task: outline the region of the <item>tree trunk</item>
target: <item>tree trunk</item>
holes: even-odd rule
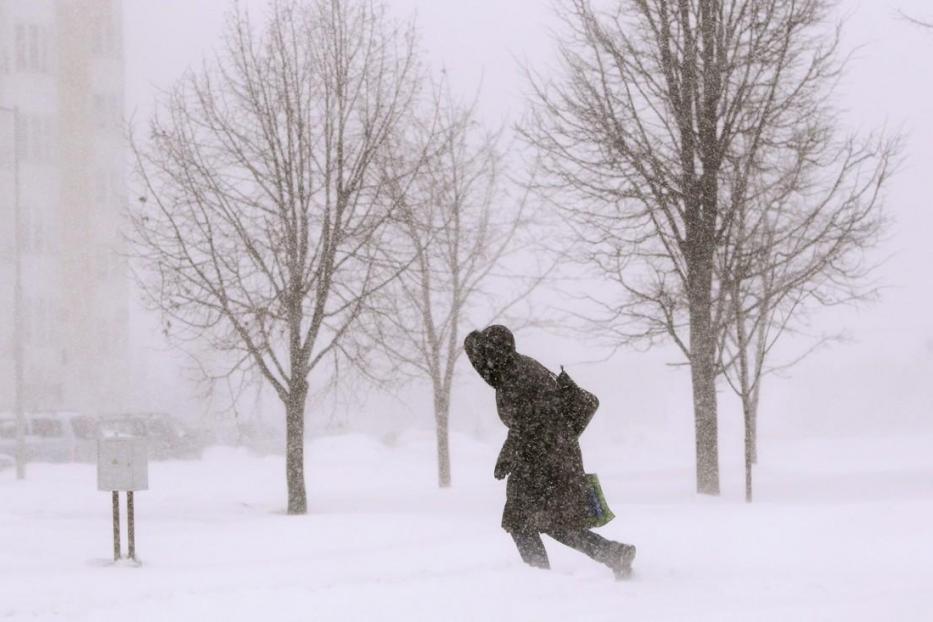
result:
[[[757,448],[758,444],[757,426],[761,387],[763,381],[766,352],[766,347],[768,339],[767,327],[772,323],[773,319],[770,308],[771,302],[770,290],[773,286],[770,275],[765,282],[766,295],[762,303],[762,313],[765,320],[760,322],[757,334],[754,367],[756,379],[751,401],[750,425],[751,433],[751,455],[753,464],[757,464],[758,458]],[[773,238],[769,236],[769,244],[773,244]]]
[[[710,357],[702,357],[696,356],[691,364],[695,420],[696,448],[697,492],[701,494],[718,495],[720,491],[718,449],[718,429],[714,363]]]
[[[307,504],[304,474],[304,420],[307,391],[307,384],[303,381],[298,387],[294,387],[290,393],[286,402],[286,473],[288,504],[287,510],[288,514],[305,514],[307,510]]]
[[[750,453],[751,464],[757,464],[758,460],[757,443],[757,419],[759,404],[760,389],[761,383],[760,376],[753,392],[752,400],[750,406],[750,411],[748,420]]]
[[[747,504],[752,502],[752,476],[753,454],[753,408],[750,399],[743,397],[743,409],[745,429],[744,440],[745,487],[745,496]]]
[[[720,491],[719,474],[717,403],[715,380],[716,376],[715,346],[711,323],[711,280],[712,270],[711,257],[708,265],[701,265],[692,272],[690,298],[690,356],[695,422],[697,492],[703,494],[718,495]]]
[[[437,449],[438,483],[440,488],[447,488],[451,486],[451,470],[449,440],[449,396],[439,395],[435,394],[435,411],[436,431]]]
[[[746,325],[746,319],[742,303],[740,281],[737,276],[732,294],[735,307],[735,317],[737,350],[737,357],[739,368],[739,390],[742,406],[743,416],[744,438],[745,494],[747,504],[752,501],[753,423],[754,403],[758,385],[752,388],[750,379],[749,358],[749,343]],[[739,222],[740,235],[744,235],[744,219],[740,217]]]

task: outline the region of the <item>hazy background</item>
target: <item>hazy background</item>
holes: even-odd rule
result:
[[[902,165],[890,185],[885,206],[893,222],[875,258],[885,262],[876,275],[884,288],[880,301],[863,307],[826,309],[817,316],[814,331],[843,329],[851,339],[816,352],[783,377],[770,377],[763,388],[761,415],[762,456],[767,459],[767,438],[782,436],[885,434],[930,427],[933,416],[933,323],[929,307],[933,297],[930,190],[933,155],[933,30],[922,30],[899,17],[898,10],[923,18],[933,14],[928,0],[843,0],[839,17],[846,19],[844,51],[853,53],[847,75],[839,89],[841,112],[850,128],[863,132],[881,128],[903,133],[906,139]],[[479,106],[489,125],[511,125],[521,116],[525,86],[522,63],[544,70],[552,63],[554,15],[550,0],[389,0],[399,18],[416,14],[423,47],[434,72],[444,68],[456,90],[467,98],[481,88]],[[609,435],[624,443],[692,445],[693,432],[689,377],[685,369],[668,365],[679,360],[678,353],[662,347],[647,353],[624,350],[599,363],[608,353],[570,339],[531,329],[518,337],[518,347],[553,368],[565,363],[581,383],[599,395],[604,405],[586,437]],[[217,44],[229,4],[226,0],[124,0],[127,115],[141,131],[159,91],[170,86],[186,69],[198,66]],[[355,401],[312,405],[308,413],[309,427],[345,425],[387,434],[402,427],[432,425],[428,393],[418,384],[407,387],[395,398],[370,392]],[[192,399],[195,387],[187,380],[178,356],[168,353],[157,337],[154,320],[136,308],[131,321],[145,349],[136,354],[147,362],[148,391],[179,413],[195,419],[205,412],[204,404]],[[453,400],[452,428],[481,436],[500,433],[492,398],[463,358]],[[737,455],[741,448],[741,413],[726,384],[719,390],[723,456]],[[254,392],[245,405],[275,422],[281,419],[280,407],[272,400],[257,401]],[[257,17],[263,14],[264,0],[241,1]],[[560,303],[553,293],[541,293],[538,308]]]

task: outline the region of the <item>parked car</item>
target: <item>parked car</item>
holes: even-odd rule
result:
[[[98,435],[102,437],[124,436],[148,439],[148,449],[150,458],[154,459],[177,458],[188,459],[201,457],[203,446],[197,435],[190,431],[176,419],[164,413],[130,413],[112,416],[100,417]]]
[[[45,412],[26,413],[24,434],[25,456],[27,461],[48,462],[67,462],[75,459],[75,453],[81,433],[81,415],[74,412],[51,411]],[[17,424],[15,416],[5,412],[0,417],[0,453],[15,457],[17,441]]]
[[[147,439],[150,458],[155,459],[200,457],[203,445],[198,437],[175,419],[164,413],[138,413],[97,417],[74,412],[43,412],[25,414],[25,460],[35,462],[67,462],[72,461],[94,463],[97,458],[97,441],[99,437],[127,436]],[[0,413],[0,455],[16,456],[16,417],[8,413]]]

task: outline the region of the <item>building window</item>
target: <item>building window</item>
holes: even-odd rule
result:
[[[41,31],[40,54],[41,52],[40,65],[41,72],[50,72],[49,59],[49,44],[50,38],[48,29],[44,28]]]
[[[17,71],[22,72],[28,71],[33,72],[49,72],[49,30],[36,24],[16,24],[15,29],[15,66]],[[0,59],[0,65],[6,65],[5,59]],[[6,73],[7,67],[0,67]]]
[[[29,233],[33,216],[31,209],[26,205],[21,205],[20,216],[19,231],[15,233],[23,236],[20,241],[21,250],[26,253],[30,252],[30,248],[31,242]]]
[[[29,254],[43,254],[52,252],[52,240],[53,232],[48,225],[41,212],[28,205],[24,205],[22,211],[20,230],[22,234],[22,252]]]
[[[18,71],[26,70],[26,40],[25,27],[21,24],[17,24],[15,28],[16,61],[16,67]]]
[[[26,158],[28,143],[28,138],[27,125],[25,115],[19,114],[16,121],[16,155],[19,160],[23,160]]]
[[[51,122],[49,119],[40,119],[40,135],[41,139],[40,158],[43,162],[48,162],[52,160],[52,156],[51,137],[52,137]]]
[[[33,340],[36,345],[45,345],[46,339],[45,331],[46,327],[45,300],[40,298],[34,308],[34,314],[33,319],[34,323]]]
[[[29,69],[33,71],[40,71],[39,35],[39,28],[35,25],[29,25]]]
[[[17,150],[17,155],[21,161],[28,161],[47,162],[52,160],[53,156],[52,137],[53,131],[52,122],[49,118],[20,114],[16,128]]]
[[[41,121],[36,117],[32,117],[29,123],[31,136],[30,139],[31,152],[29,152],[31,158],[35,161],[41,161],[42,157],[41,123]]]

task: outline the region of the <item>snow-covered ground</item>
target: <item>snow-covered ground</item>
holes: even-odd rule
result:
[[[94,467],[79,465],[30,465],[28,482],[16,482],[10,469],[0,472],[0,620],[82,620],[365,621],[728,620],[933,620],[933,436],[783,442],[769,446],[758,473],[757,501],[748,506],[741,499],[741,466],[724,457],[724,495],[716,500],[692,495],[689,456],[666,460],[640,447],[585,441],[587,467],[599,472],[617,519],[601,530],[607,536],[639,545],[635,579],[616,584],[608,570],[548,540],[553,572],[524,568],[499,522],[505,487],[490,476],[498,446],[464,437],[454,438],[455,488],[439,492],[434,485],[434,451],[430,434],[407,433],[390,447],[368,437],[351,435],[318,439],[308,444],[309,515],[295,518],[283,514],[283,459],[257,458],[235,449],[211,449],[202,461],[151,463],[149,491],[137,494],[137,546],[141,567],[111,564],[110,495],[96,491]]]

